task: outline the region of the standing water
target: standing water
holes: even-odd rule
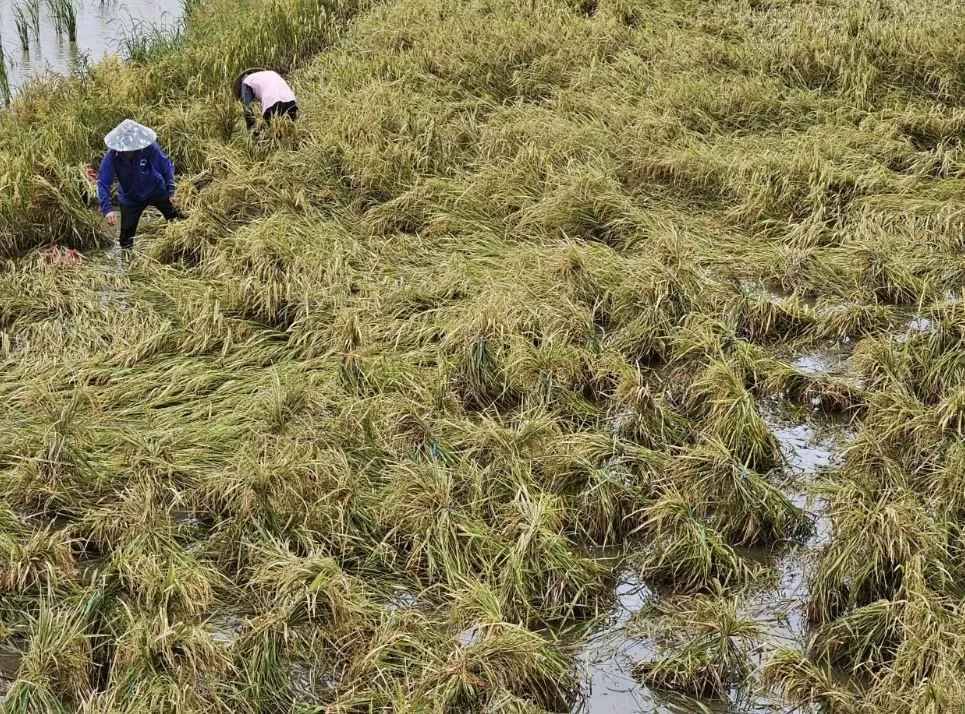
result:
[[[154,30],[170,31],[178,25],[183,12],[183,0],[0,0],[0,61],[5,65],[0,70],[0,85],[5,74],[10,93],[14,95],[27,78],[48,71],[67,73],[82,66],[87,61],[95,63],[108,55],[123,55],[123,42],[125,38],[149,33]],[[75,34],[76,42],[70,42],[70,34]],[[4,99],[0,86],[0,107]]]

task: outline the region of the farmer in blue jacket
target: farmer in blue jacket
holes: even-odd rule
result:
[[[154,131],[131,120],[125,120],[105,136],[105,143],[108,149],[100,164],[97,181],[98,197],[101,211],[105,216],[108,224],[112,226],[117,223],[117,214],[110,200],[110,191],[116,177],[119,185],[120,219],[120,246],[126,248],[131,246],[143,211],[149,206],[156,207],[167,220],[179,219],[184,217],[172,200],[175,192],[173,165],[156,142],[157,136]]]

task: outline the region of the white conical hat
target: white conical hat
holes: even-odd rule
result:
[[[156,140],[157,136],[153,130],[129,119],[125,119],[105,136],[104,140],[107,147],[116,151],[135,151],[148,147]]]

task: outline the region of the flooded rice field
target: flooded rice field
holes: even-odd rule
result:
[[[64,74],[82,69],[88,63],[95,63],[108,55],[125,56],[125,42],[127,38],[157,31],[171,31],[180,22],[183,6],[181,0],[55,0],[0,0],[0,46],[10,92],[14,97],[21,85],[31,77],[47,72]],[[68,16],[73,12],[73,30]]]
[[[183,0],[184,8],[73,0],[2,0],[3,102],[19,86],[26,101],[0,116],[0,594],[0,708],[18,712],[275,711],[574,714],[965,711],[965,446],[965,239],[958,158],[962,121],[951,100],[965,92],[949,3],[652,3],[594,2],[275,0]],[[176,170],[176,195],[189,220],[141,227],[133,251],[100,250],[117,239],[99,232],[86,167],[121,111],[154,127]],[[243,67],[276,68],[298,93],[299,119],[248,134],[226,82]],[[31,78],[50,71],[71,73],[28,98]],[[134,59],[86,70],[105,51]],[[182,41],[160,35],[187,12]]]
[[[798,542],[776,545],[772,548],[743,548],[740,554],[764,567],[762,583],[741,595],[740,614],[759,625],[759,633],[747,656],[755,668],[746,687],[733,687],[726,700],[692,697],[674,692],[649,689],[633,674],[637,664],[659,657],[660,643],[641,635],[635,619],[647,616],[647,606],[663,598],[673,599],[674,594],[652,590],[631,564],[632,556],[618,566],[612,608],[579,647],[578,664],[581,675],[583,697],[574,714],[601,714],[646,712],[656,714],[690,714],[697,711],[714,714],[762,714],[775,711],[781,707],[759,684],[760,667],[779,646],[803,650],[807,627],[804,609],[808,596],[808,575],[815,550],[830,540],[831,530],[824,499],[812,492],[811,484],[827,469],[840,465],[840,454],[855,433],[846,418],[800,410],[796,412],[772,407],[762,409],[769,429],[779,443],[785,461],[783,469],[791,502],[806,512],[812,524],[810,535]],[[850,374],[846,363],[848,351],[837,345],[826,345],[794,356],[790,364],[805,374],[842,377]]]

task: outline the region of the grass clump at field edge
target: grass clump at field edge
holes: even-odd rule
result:
[[[10,711],[466,711],[571,711],[580,701],[568,631],[607,609],[612,575],[589,546],[617,547],[660,596],[642,616],[687,630],[635,671],[647,685],[718,697],[767,685],[789,705],[821,704],[837,711],[926,711],[963,702],[960,606],[962,497],[961,234],[963,50],[948,8],[931,2],[551,2],[405,0],[377,5],[340,0],[212,1],[194,7],[179,39],[131,65],[99,64],[87,76],[34,85],[0,119],[0,531],[0,633],[20,663],[3,708]],[[807,486],[826,499],[831,527],[808,575],[807,643],[775,653],[759,673],[749,651],[762,632],[740,609],[743,595],[775,575],[749,552],[805,540],[812,520],[791,495],[787,458],[768,421],[768,410],[793,407],[851,419],[856,433],[840,465]],[[37,265],[35,250],[54,241],[87,249],[103,244],[76,169],[123,116],[153,125],[176,165],[188,221],[146,228],[130,259],[92,252],[81,266]],[[239,67],[269,65],[289,73],[304,117],[253,142],[227,87]],[[852,376],[815,373],[788,357],[832,343],[845,353]]]

